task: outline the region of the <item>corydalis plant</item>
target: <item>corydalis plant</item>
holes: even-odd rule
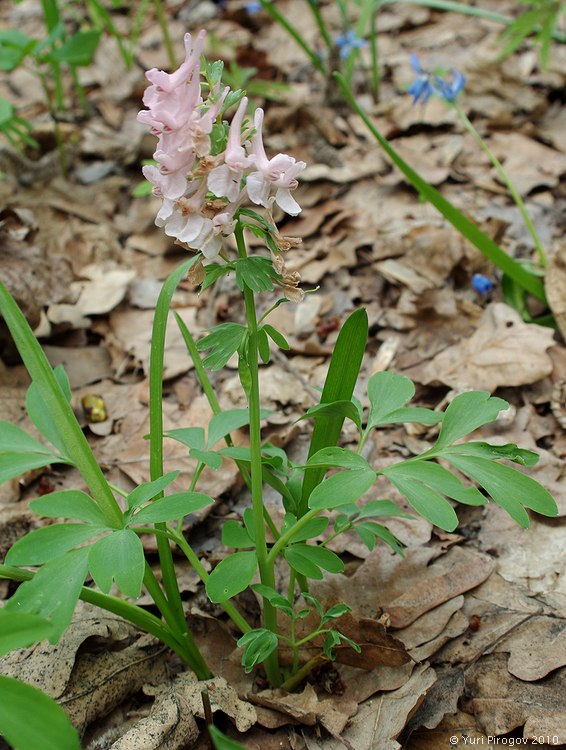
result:
[[[193,47],[190,33],[185,36],[185,60],[177,71],[171,75],[154,69],[145,74],[152,85],[146,90],[143,101],[148,109],[139,113],[138,120],[149,125],[159,140],[154,156],[158,166],[144,166],[143,173],[153,186],[153,192],[164,200],[155,222],[164,228],[165,233],[190,248],[201,252],[208,261],[219,259],[224,239],[235,231],[237,211],[247,202],[268,208],[273,191],[274,202],[288,214],[297,215],[302,209],[290,193],[298,186],[297,175],[306,167],[305,163],[285,154],[279,154],[270,159],[266,155],[262,139],[263,110],[259,108],[255,111],[253,128],[244,121],[248,101],[241,91],[232,92],[221,84],[222,64],[207,65],[205,72],[206,98],[202,92],[200,58],[205,32],[200,32]],[[239,105],[229,128],[221,119],[222,113],[239,100]]]

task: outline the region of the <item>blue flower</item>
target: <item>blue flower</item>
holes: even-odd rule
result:
[[[246,4],[245,8],[246,12],[250,15],[252,15],[256,14],[261,11],[262,7],[261,3],[256,1],[251,1]]]
[[[463,74],[456,70],[453,70],[451,74],[452,77],[450,82],[446,81],[439,76],[435,76],[435,91],[448,102],[452,102],[463,89],[466,82],[466,78]]]
[[[411,66],[417,77],[407,90],[409,94],[413,97],[413,104],[419,102],[423,104],[427,102],[431,95],[436,95],[448,102],[453,102],[457,96],[462,90],[466,82],[466,77],[458,71],[453,70],[451,74],[451,79],[449,82],[439,75],[433,75],[423,70],[418,57],[414,52],[411,52],[410,59]]]
[[[336,38],[336,46],[338,47],[341,59],[347,59],[353,51],[367,46],[367,41],[364,39],[357,36],[354,30],[348,30],[345,34],[341,35]]]
[[[494,283],[490,279],[484,275],[480,273],[475,273],[472,278],[472,287],[477,293],[481,295],[485,295],[492,291],[494,287]]]

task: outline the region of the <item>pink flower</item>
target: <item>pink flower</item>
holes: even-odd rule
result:
[[[240,195],[241,183],[244,173],[254,162],[254,155],[247,155],[241,144],[242,130],[242,123],[248,101],[247,97],[243,97],[231,122],[225,156],[225,163],[211,171],[208,178],[209,189],[218,197],[227,197],[230,202],[236,201]]]
[[[248,194],[252,202],[267,207],[270,193],[272,187],[276,187],[275,202],[287,213],[294,216],[301,212],[301,208],[291,195],[290,191],[295,189],[298,185],[297,174],[306,167],[306,163],[302,161],[297,162],[294,158],[285,154],[278,154],[269,161],[266,155],[262,138],[262,128],[264,113],[262,109],[258,108],[255,113],[254,120],[256,131],[252,139],[252,153],[255,157],[255,164],[258,170],[248,175],[246,185]]]
[[[171,74],[168,74],[155,68],[146,72],[146,77],[154,86],[146,91],[144,97],[144,105],[149,106],[146,96],[149,100],[154,93],[171,92],[185,83],[196,73],[200,76],[200,57],[203,43],[206,32],[202,29],[198,35],[193,50],[191,35],[187,33],[184,37],[185,55],[185,60],[181,65],[178,70]]]

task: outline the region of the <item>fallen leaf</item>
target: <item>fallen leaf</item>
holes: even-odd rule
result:
[[[525,681],[533,681],[541,679],[551,672],[566,665],[566,620],[555,617],[545,616],[539,616],[528,620],[517,627],[503,640],[497,646],[497,651],[509,652],[508,670],[514,676]]]
[[[566,743],[566,705],[564,698],[566,691],[566,668],[558,670],[544,680],[534,683],[525,683],[509,674],[507,667],[507,656],[503,654],[491,654],[483,657],[466,671],[466,692],[470,697],[470,705],[481,728],[490,736],[505,734],[528,723],[530,736],[543,734],[540,730],[548,727],[550,717],[554,720],[551,735],[557,736],[557,744]]]
[[[391,626],[395,628],[405,627],[429,610],[461,593],[476,587],[490,575],[494,568],[494,563],[490,558],[464,548],[453,548],[441,561],[424,571],[420,581],[406,590],[403,594],[386,605],[385,609],[390,618]],[[438,569],[445,569],[441,573]],[[422,586],[426,582],[426,589]]]
[[[476,330],[471,337],[444,350],[418,371],[407,369],[404,373],[424,384],[440,382],[457,389],[473,388],[494,391],[501,386],[517,386],[535,382],[552,373],[552,363],[546,350],[553,345],[554,335],[552,329],[523,322],[518,313],[502,303],[493,303],[486,310]]]

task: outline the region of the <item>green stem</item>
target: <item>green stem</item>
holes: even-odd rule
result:
[[[209,576],[207,572],[194,551],[182,535],[171,534],[171,537],[183,552],[202,582],[206,584]],[[242,633],[246,633],[250,631],[251,627],[230,601],[219,604],[236,626]]]
[[[311,2],[307,0],[307,4],[311,11],[322,37],[330,53],[332,53],[334,46],[334,44],[330,35],[327,27],[322,16],[318,2]]]
[[[310,59],[314,67],[321,73],[326,74],[325,66],[315,51],[311,49],[307,42],[279,11],[272,0],[259,0],[264,10],[278,23],[282,26],[307,55]]]
[[[257,317],[253,292],[249,287],[244,286],[244,296],[248,329],[248,338],[247,361],[250,377],[249,406],[252,508],[258,566],[262,583],[274,589],[276,587],[273,563],[268,561],[264,516],[261,441],[261,425],[258,362],[259,358]],[[270,683],[275,687],[280,686],[281,680],[277,650],[275,651],[263,662]],[[277,634],[277,612],[267,598],[264,598],[264,627]],[[236,226],[235,235],[240,258],[247,258],[243,226],[238,222]]]
[[[160,293],[156,308],[153,325],[149,372],[150,454],[150,476],[152,481],[163,476],[163,376],[165,341],[168,315],[172,297],[178,284],[199,256],[198,254],[184,263],[168,277]],[[167,537],[157,533],[156,538],[164,588],[169,606],[175,619],[176,627],[182,632],[188,632],[171,549]],[[168,531],[166,523],[157,523],[155,528],[164,531]]]
[[[501,179],[506,186],[520,212],[526,226],[532,238],[539,257],[540,264],[544,269],[547,264],[546,255],[535,228],[520,194],[504,169],[501,163],[478,132],[468,117],[456,101],[452,105],[464,126],[484,153],[486,154]]]
[[[314,669],[328,661],[328,657],[322,653],[320,653],[313,657],[302,666],[296,673],[292,675],[281,685],[281,689],[289,692],[293,692]]]
[[[90,106],[84,88],[81,83],[78,75],[76,67],[71,65],[70,68],[70,73],[73,83],[77,97],[85,115],[89,116],[90,110]]]
[[[170,35],[168,25],[163,6],[162,0],[153,0],[156,15],[162,34],[169,61],[170,66],[174,71],[178,66],[173,44]]]
[[[199,680],[210,679],[212,675],[189,631],[186,620],[183,615],[183,624],[179,628],[177,613],[172,609],[150,567],[146,561],[144,580],[144,585],[169,626],[181,648],[176,649],[183,659],[195,673]]]
[[[377,103],[379,99],[380,83],[379,62],[378,41],[377,12],[375,9],[370,20],[370,43],[371,65],[371,91],[374,101]]]
[[[267,562],[269,565],[273,565],[279,553],[297,533],[299,531],[312,519],[320,512],[320,509],[311,509],[298,519],[296,523],[286,532],[280,536],[269,552],[267,558]]]
[[[151,634],[170,647],[183,658],[183,645],[177,641],[175,636],[167,625],[154,615],[140,607],[114,596],[95,591],[87,587],[81,587],[80,599],[122,617],[142,630]],[[18,581],[25,581],[30,580],[35,576],[34,572],[0,564],[0,578]]]

